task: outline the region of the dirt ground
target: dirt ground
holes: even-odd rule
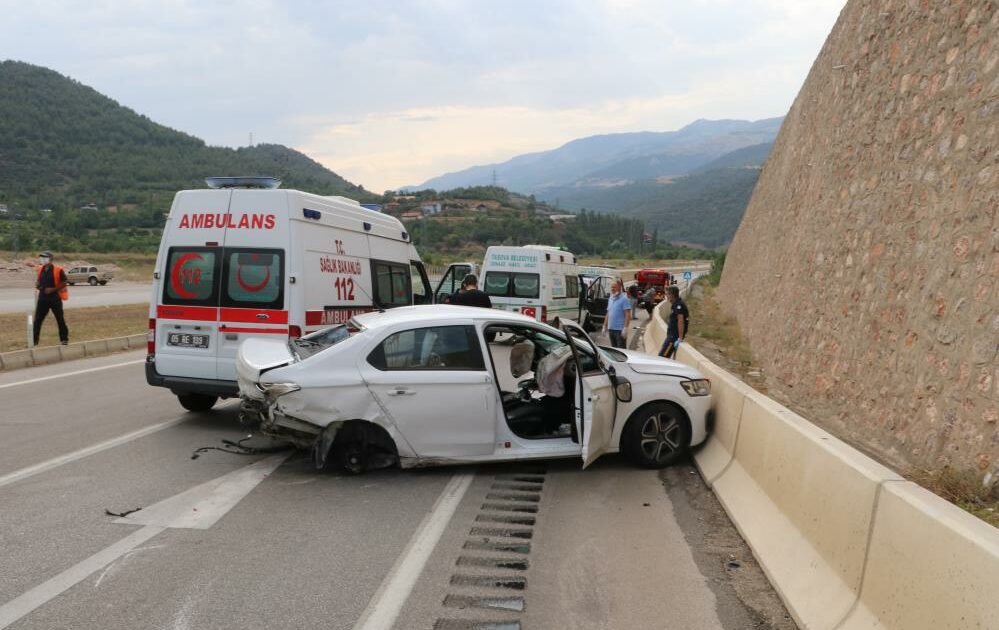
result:
[[[92,265],[114,273],[113,281],[149,281],[155,261],[155,254],[111,253],[60,254],[56,251],[54,262],[67,270],[75,266]],[[21,253],[15,256],[12,252],[0,252],[0,288],[16,288],[33,287],[36,280],[38,259],[36,255]]]

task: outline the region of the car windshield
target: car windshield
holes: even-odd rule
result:
[[[309,357],[349,338],[350,332],[347,325],[342,324],[317,331],[296,339],[291,339],[289,342],[293,349],[299,356],[302,359]]]

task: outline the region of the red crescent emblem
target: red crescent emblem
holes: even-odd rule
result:
[[[269,282],[270,278],[270,272],[267,268],[264,279],[259,284],[253,285],[248,284],[241,278],[241,266],[237,270],[236,279],[239,286],[245,291],[252,293],[260,292]]]
[[[174,292],[179,298],[186,299],[197,299],[197,294],[186,290],[183,286],[180,274],[185,264],[193,260],[203,260],[203,257],[197,253],[187,253],[182,255],[176,260],[170,275],[171,286]]]

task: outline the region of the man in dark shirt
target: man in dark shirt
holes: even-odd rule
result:
[[[34,345],[38,345],[42,322],[50,310],[56,318],[61,344],[67,345],[69,333],[65,322],[62,302],[67,296],[68,281],[64,270],[60,267],[52,264],[52,254],[48,251],[40,253],[38,274],[36,284],[38,292],[33,327],[33,335]]]
[[[680,297],[678,287],[672,285],[666,287],[665,292],[670,305],[670,313],[667,325],[667,336],[658,354],[667,358],[674,358],[679,345],[685,337],[689,324],[689,312],[686,305]]]
[[[461,288],[450,297],[449,303],[453,305],[462,305],[488,308],[492,308],[491,300],[488,295],[477,288],[477,277],[473,274],[468,274],[463,279]]]

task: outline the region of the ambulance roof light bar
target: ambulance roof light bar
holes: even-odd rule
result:
[[[253,189],[277,189],[281,184],[281,180],[273,177],[264,177],[256,176],[248,177],[245,176],[241,177],[207,177],[205,181],[208,187],[214,189],[244,188]]]

